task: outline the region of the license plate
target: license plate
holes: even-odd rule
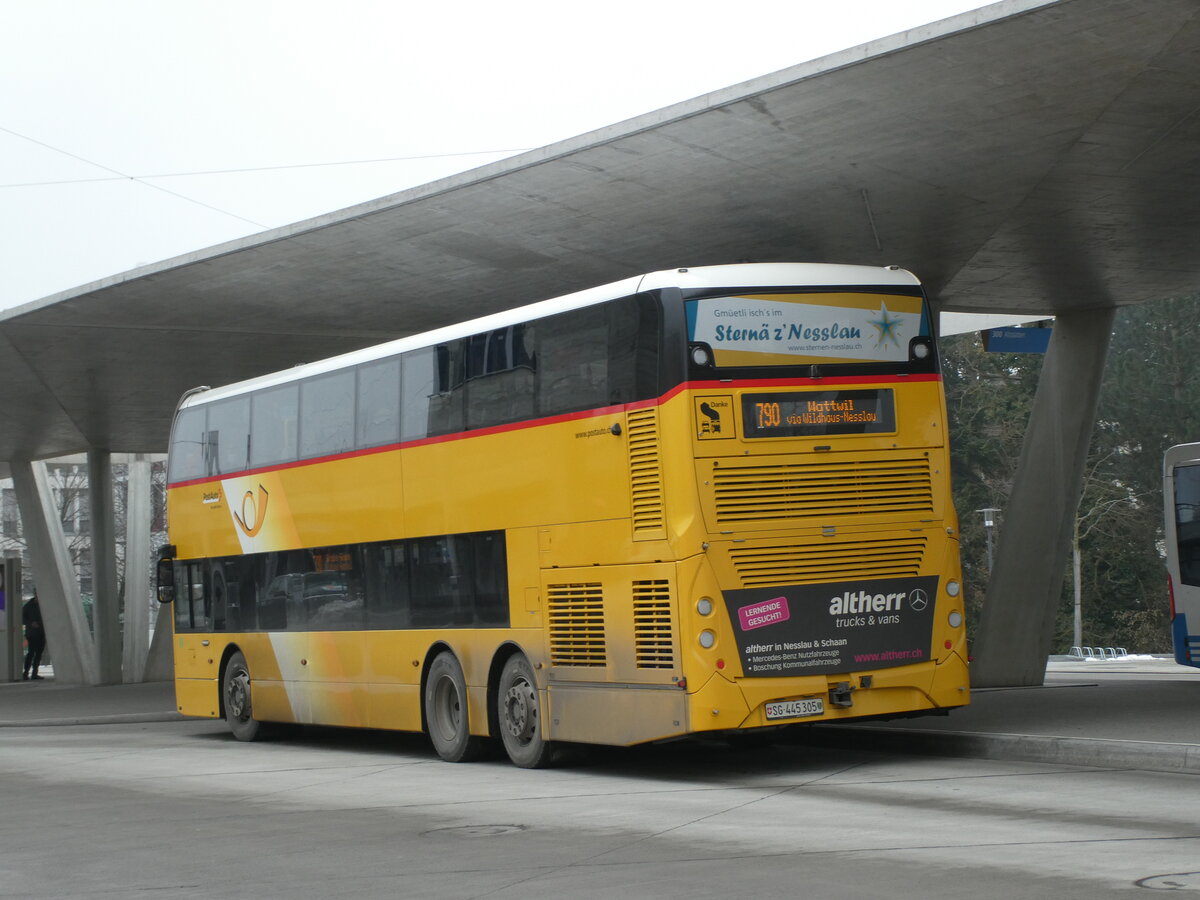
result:
[[[765,704],[766,718],[771,720],[819,715],[824,714],[824,703],[821,697],[792,700],[772,701]]]

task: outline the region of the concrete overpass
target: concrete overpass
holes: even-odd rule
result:
[[[115,589],[97,557],[98,645],[94,652],[72,614],[34,460],[70,452],[89,452],[95,478],[103,479],[111,452],[162,451],[177,396],[193,384],[223,383],[643,271],[746,260],[811,260],[902,265],[919,273],[941,310],[1056,315],[1058,319],[1006,520],[976,651],[977,684],[1040,684],[1115,306],[1195,291],[1200,285],[1200,9],[1193,0],[1005,0],[977,11],[812,61],[476,170],[331,214],[128,272],[0,315],[0,459],[11,463],[24,520],[47,539],[32,558],[62,679],[85,681],[118,679]],[[92,521],[112,519],[101,503]]]

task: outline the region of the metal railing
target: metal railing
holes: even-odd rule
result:
[[[1068,655],[1076,658],[1083,659],[1108,660],[1129,657],[1128,649],[1121,647],[1088,647],[1072,646]]]

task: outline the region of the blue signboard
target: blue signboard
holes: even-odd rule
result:
[[[1052,327],[1002,327],[986,330],[981,333],[985,351],[1009,353],[1045,353],[1052,333]]]

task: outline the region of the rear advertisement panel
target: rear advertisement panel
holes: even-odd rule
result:
[[[939,578],[932,576],[879,579],[858,579],[840,582],[727,591],[725,597],[746,676],[759,677],[842,673],[890,667],[928,661],[931,657],[932,625]]]
[[[710,346],[716,366],[764,366],[859,362],[906,363],[910,338],[928,334],[921,297],[872,293],[834,292],[826,293],[747,295],[708,298],[686,301],[689,340]]]

